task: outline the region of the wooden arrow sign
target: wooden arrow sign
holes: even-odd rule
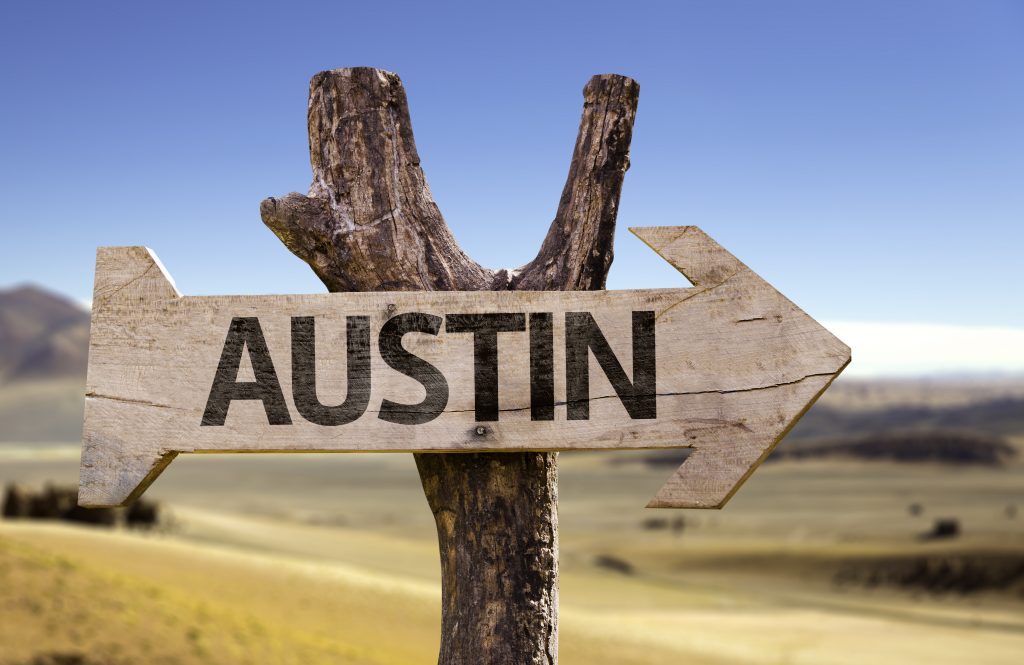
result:
[[[155,256],[144,247],[101,248],[97,253],[79,496],[83,506],[118,506],[138,497],[178,453],[253,452],[457,452],[690,447],[693,453],[647,505],[651,507],[721,507],[850,361],[850,349],[696,227],[651,227],[630,230],[693,282],[694,288],[575,292],[406,292],[252,296],[182,297]]]

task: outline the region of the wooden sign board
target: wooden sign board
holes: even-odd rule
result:
[[[98,252],[92,318],[79,500],[83,506],[118,506],[138,497],[178,453],[259,452],[459,452],[692,447],[694,451],[648,505],[652,507],[721,507],[850,361],[850,349],[696,227],[651,227],[631,230],[692,281],[694,288],[575,292],[405,292],[254,296],[182,297],[153,253],[144,247],[101,248]]]

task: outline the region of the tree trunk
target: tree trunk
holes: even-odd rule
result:
[[[432,198],[416,151],[404,89],[397,75],[368,67],[323,71],[311,79],[308,122],[313,179],[308,196],[295,193],[261,202],[262,219],[294,254],[306,261],[331,291],[446,290],[582,290],[603,288],[611,260],[616,214],[628,154],[639,89],[636,81],[617,75],[594,76],[584,89],[584,108],[570,170],[555,218],[536,258],[518,270],[489,270],[477,264],[460,249]],[[437,525],[441,557],[443,605],[439,665],[553,664],[557,662],[558,590],[557,453],[423,454],[415,455],[424,491]]]

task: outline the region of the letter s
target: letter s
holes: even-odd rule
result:
[[[381,420],[398,424],[414,425],[428,423],[442,413],[449,399],[449,387],[443,374],[433,365],[406,350],[402,345],[402,337],[409,332],[419,332],[437,336],[443,321],[441,317],[422,313],[404,313],[389,319],[380,330],[378,345],[381,356],[389,366],[421,383],[427,392],[425,398],[419,404],[405,405],[384,398],[378,416]]]

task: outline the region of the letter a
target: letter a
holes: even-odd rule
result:
[[[232,400],[261,400],[270,425],[291,425],[291,420],[260,324],[256,317],[234,317],[231,322],[201,424],[203,426],[223,426]],[[252,382],[238,382],[237,377],[242,355],[243,348],[247,349],[256,380]]]

